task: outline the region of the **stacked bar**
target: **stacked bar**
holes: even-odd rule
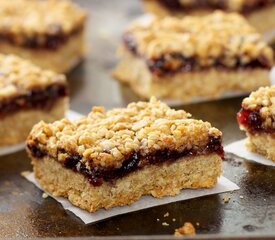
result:
[[[43,1],[31,0],[14,0],[10,1],[4,0],[0,0],[0,52],[6,54],[14,54],[31,61],[42,68],[49,69],[61,73],[67,72],[79,62],[85,53],[84,34],[86,15],[84,11],[74,4],[65,0],[47,0]]]
[[[57,74],[50,71],[43,70],[27,61],[11,55],[0,55],[0,137],[0,146],[18,143],[25,141],[33,125],[42,120],[47,122],[51,122],[64,117],[67,107],[68,97],[68,89],[65,77],[64,75]]]
[[[252,93],[249,97],[244,99],[242,103],[242,108],[238,114],[237,117],[241,130],[245,131],[248,137],[247,143],[247,147],[252,151],[261,154],[274,161],[275,161],[275,86],[270,87],[263,87],[256,91]]]
[[[114,77],[123,82],[129,84],[136,93],[142,97],[147,98],[155,96],[165,99],[179,99],[185,101],[189,101],[197,97],[215,98],[230,92],[236,93],[254,90],[261,86],[269,85],[269,71],[273,64],[273,53],[271,48],[263,42],[260,35],[248,24],[244,18],[237,14],[227,14],[220,11],[204,17],[186,17],[181,19],[170,17],[162,19],[155,18],[146,23],[137,21],[132,24],[124,34],[121,46],[119,51],[121,60],[114,73]]]
[[[155,197],[178,194],[182,188],[210,188],[214,186],[222,170],[223,149],[221,143],[221,133],[218,129],[211,127],[210,123],[192,119],[189,114],[182,110],[177,111],[170,108],[153,97],[150,102],[140,102],[128,104],[128,108],[114,109],[107,112],[101,107],[94,107],[89,115],[75,122],[71,122],[66,119],[49,124],[42,122],[34,126],[28,138],[26,147],[33,164],[35,176],[44,189],[57,196],[67,197],[74,205],[92,212],[100,208],[108,208],[130,204],[138,199],[143,195],[149,194]]]

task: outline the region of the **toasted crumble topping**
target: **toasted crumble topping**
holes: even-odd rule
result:
[[[257,4],[260,5],[259,2],[262,3],[263,1],[255,0],[251,1],[251,0],[208,0],[204,1],[200,1],[203,2],[203,6],[207,5],[207,4],[211,6],[221,7],[222,5],[223,9],[224,9],[228,11],[235,11],[240,12],[247,7],[252,7],[256,5],[257,7]],[[178,0],[178,3],[184,8],[189,8],[195,6],[197,6],[199,1],[197,0]],[[266,2],[269,4],[273,4],[275,2],[272,0],[268,0],[264,1]],[[148,1],[161,1],[159,0],[145,0]]]
[[[194,235],[196,234],[196,230],[192,223],[186,222],[183,226],[177,229],[175,229],[175,234],[173,235],[178,236],[190,235]]]
[[[7,33],[18,36],[18,40],[20,43],[20,37],[29,37],[34,35],[45,34],[53,35],[57,33],[55,32],[70,33],[77,28],[82,26],[86,18],[86,12],[75,4],[68,0],[14,0],[10,1],[4,0],[0,0],[0,34],[4,34]]]
[[[133,152],[138,152],[144,156],[158,150],[166,149],[179,151],[186,149],[205,147],[209,140],[209,136],[220,137],[221,133],[218,129],[211,127],[210,123],[198,120],[190,119],[190,114],[182,110],[175,110],[171,109],[165,104],[153,98],[148,102],[143,102],[131,103],[125,108],[118,108],[106,112],[103,107],[94,107],[89,115],[77,121],[73,122],[66,119],[49,124],[41,122],[34,126],[27,140],[27,144],[34,144],[51,156],[52,156],[62,163],[70,153],[76,153],[82,156],[82,161],[87,167],[92,166],[116,168],[120,168],[124,160]],[[63,149],[61,154],[59,149]]]
[[[260,88],[256,91],[251,93],[249,97],[245,98],[242,103],[242,107],[246,109],[246,110],[255,111],[253,110],[259,111],[261,117],[263,121],[263,126],[266,128],[275,128],[275,123],[274,125],[275,119],[275,84],[274,86],[266,87],[262,87]]]
[[[31,90],[35,88],[43,88],[48,86],[52,84],[59,84],[66,85],[66,80],[65,76],[61,74],[57,74],[51,71],[44,70],[34,65],[28,61],[13,55],[4,55],[0,54],[0,99],[8,98],[14,96],[28,93],[30,89]]]
[[[217,11],[212,14],[202,17],[188,16],[180,19],[175,17],[155,18],[146,23],[139,21],[135,21],[125,33],[131,35],[136,45],[136,52],[147,59],[157,59],[164,56],[166,61],[171,60],[171,66],[179,64],[177,59],[174,61],[171,55],[180,53],[186,58],[192,58],[202,67],[213,66],[218,58],[224,66],[233,67],[240,64],[245,65],[255,60],[259,60],[269,67],[273,65],[273,54],[272,50],[261,38],[254,28],[248,24],[246,20],[240,15],[236,13],[225,13]]]

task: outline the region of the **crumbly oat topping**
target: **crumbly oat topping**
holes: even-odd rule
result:
[[[86,18],[86,14],[84,10],[79,7],[68,0],[13,0],[9,1],[5,0],[0,0],[0,33],[5,34],[7,33],[18,36],[20,42],[20,37],[29,37],[34,35],[45,34],[53,35],[57,32],[61,31],[66,34],[71,32],[77,28],[82,26]]]
[[[184,8],[188,9],[193,8],[200,8],[207,7],[207,6],[212,8],[216,7],[217,8],[221,8],[227,11],[234,11],[241,12],[247,9],[248,8],[249,9],[255,7],[260,7],[263,5],[274,4],[274,0],[245,0],[178,0],[178,4],[184,9]],[[162,0],[145,0],[148,1],[157,1],[162,2]],[[165,4],[169,6],[169,3],[165,3]]]
[[[194,235],[196,234],[196,230],[192,223],[186,222],[183,226],[177,229],[175,229],[175,234],[173,235],[178,236],[190,235]]]
[[[18,95],[25,94],[34,88],[43,88],[48,86],[52,84],[66,84],[66,80],[65,76],[61,74],[57,74],[51,71],[43,70],[28,61],[13,55],[4,55],[0,54],[0,99],[12,97]]]
[[[259,111],[261,117],[263,121],[263,126],[266,128],[275,128],[275,84],[274,86],[266,87],[262,87],[260,88],[256,91],[251,93],[249,97],[245,98],[242,103],[242,107],[246,109],[246,110],[255,111],[253,110]]]
[[[261,37],[252,26],[250,26],[244,18],[238,14],[234,13],[224,13],[219,10],[207,16],[201,17],[188,16],[180,19],[172,17],[166,17],[162,19],[154,18],[146,24],[136,20],[125,33],[132,35],[137,49],[138,54],[148,59],[157,59],[165,56],[167,61],[172,54],[181,54],[186,58],[193,58],[201,67],[206,67],[214,65],[217,58],[224,66],[233,67],[241,64],[245,65],[256,60],[266,63],[267,66],[272,66],[273,62],[273,54],[272,50],[266,43],[262,41]],[[173,59],[171,57],[171,66],[173,66]]]
[[[82,161],[86,166],[101,167],[120,168],[123,162],[128,156],[134,152],[138,152],[145,156],[157,150],[167,149],[180,151],[186,149],[205,147],[209,140],[209,136],[221,136],[221,132],[218,129],[211,127],[210,123],[198,120],[190,119],[190,115],[182,110],[175,110],[171,109],[165,104],[153,98],[148,102],[143,102],[131,103],[125,108],[118,108],[106,112],[104,108],[100,107],[94,107],[89,115],[75,122],[71,122],[66,119],[49,124],[42,122],[34,126],[28,139],[28,144],[38,144],[38,147],[61,162],[64,162],[69,153],[76,153],[82,156]],[[66,150],[60,154],[60,149]]]

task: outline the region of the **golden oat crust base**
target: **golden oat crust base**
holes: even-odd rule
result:
[[[247,133],[248,138],[247,141],[246,145],[249,150],[256,153],[260,154],[271,160],[275,162],[275,138],[274,134],[265,133],[261,133],[251,134]]]
[[[53,51],[45,49],[30,49],[18,46],[2,41],[0,41],[0,53],[7,54],[13,54],[29,60],[31,62],[44,69],[48,69],[58,73],[67,73],[72,69],[83,59],[85,55],[87,50],[85,42],[85,30],[82,31],[75,35],[70,37],[67,42],[57,49]]]
[[[212,188],[217,183],[217,179],[221,173],[221,161],[220,156],[213,154],[194,157],[188,157],[180,159],[173,163],[169,164],[147,166],[146,168],[133,172],[126,176],[111,183],[104,182],[100,187],[93,187],[84,176],[67,169],[55,160],[51,158],[46,157],[42,159],[36,159],[32,157],[32,163],[34,167],[35,177],[44,189],[55,196],[62,196],[67,198],[73,204],[90,212],[94,212],[101,208],[107,209],[112,207],[128,205],[139,199],[143,195],[151,195],[158,198],[165,196],[173,196],[179,193],[182,188]]]
[[[21,143],[25,141],[33,126],[40,121],[43,120],[46,122],[52,122],[57,120],[63,118],[68,107],[68,98],[63,98],[58,100],[55,104],[49,111],[39,110],[29,110],[19,111],[16,113],[7,116],[0,120],[0,146],[12,145],[13,144]]]
[[[152,74],[149,70],[143,59],[134,56],[126,50],[121,49],[121,61],[113,73],[113,76],[121,82],[129,84],[133,91],[141,97],[147,99],[151,96],[155,96],[162,99],[169,100],[181,100],[185,102],[191,101],[199,97],[203,97],[212,99],[217,98],[229,92],[250,92],[262,86],[266,86],[270,85],[269,76],[269,71],[266,69],[256,68],[254,69],[226,70],[211,68],[209,70],[180,73],[175,74],[171,76],[167,76],[159,77]]]

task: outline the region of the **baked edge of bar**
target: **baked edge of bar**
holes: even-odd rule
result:
[[[80,33],[72,37],[61,47],[55,51],[50,51],[43,49],[30,49],[22,47],[15,46],[8,43],[0,42],[0,53],[5,54],[13,54],[26,59],[30,61],[36,65],[44,69],[48,69],[58,73],[67,73],[77,65],[78,65],[84,56],[87,51],[87,47],[85,41],[85,30],[82,30]]]
[[[128,205],[139,199],[143,195],[151,194],[153,196],[159,198],[165,196],[173,196],[179,194],[180,190],[184,188],[213,188],[217,182],[217,178],[221,175],[222,169],[222,162],[220,157],[216,154],[204,155],[179,159],[175,162],[170,164],[164,164],[160,166],[153,165],[149,167],[136,171],[120,179],[115,180],[113,183],[104,182],[102,186],[98,187],[92,186],[84,176],[71,170],[65,168],[53,159],[48,157],[41,159],[36,159],[31,156],[34,169],[35,177],[44,189],[55,196],[62,196],[67,198],[73,204],[90,212],[94,212],[101,208],[107,209],[112,207]],[[185,177],[190,175],[191,178]]]
[[[246,143],[246,145],[247,149],[255,153],[257,153],[264,156],[269,159],[275,162],[275,138],[274,134],[270,133],[261,133],[251,134],[246,130],[245,130],[248,137]]]
[[[32,110],[27,110],[19,111],[0,120],[0,133],[1,137],[0,146],[10,145],[13,144],[20,143],[26,140],[28,135],[32,128],[35,124],[42,120],[46,122],[52,122],[60,119],[64,117],[66,112],[68,108],[68,97],[62,97],[64,98],[59,98],[53,106],[49,111],[40,110],[36,109]],[[21,123],[24,122],[24,124]]]
[[[190,72],[178,73],[171,76],[158,77],[153,75],[149,70],[144,60],[129,53],[124,53],[121,57],[121,59],[113,73],[113,77],[124,83],[129,84],[136,94],[143,98],[148,98],[151,96],[155,96],[164,99],[179,99],[184,101],[188,101],[195,97],[217,98],[226,93],[234,91],[238,92],[255,90],[261,86],[270,86],[269,75],[269,70],[260,68],[255,70],[255,69],[234,70],[230,71],[226,70],[217,70],[214,67],[200,72]],[[184,79],[188,80],[185,85],[181,84]],[[201,86],[205,86],[202,90]]]

